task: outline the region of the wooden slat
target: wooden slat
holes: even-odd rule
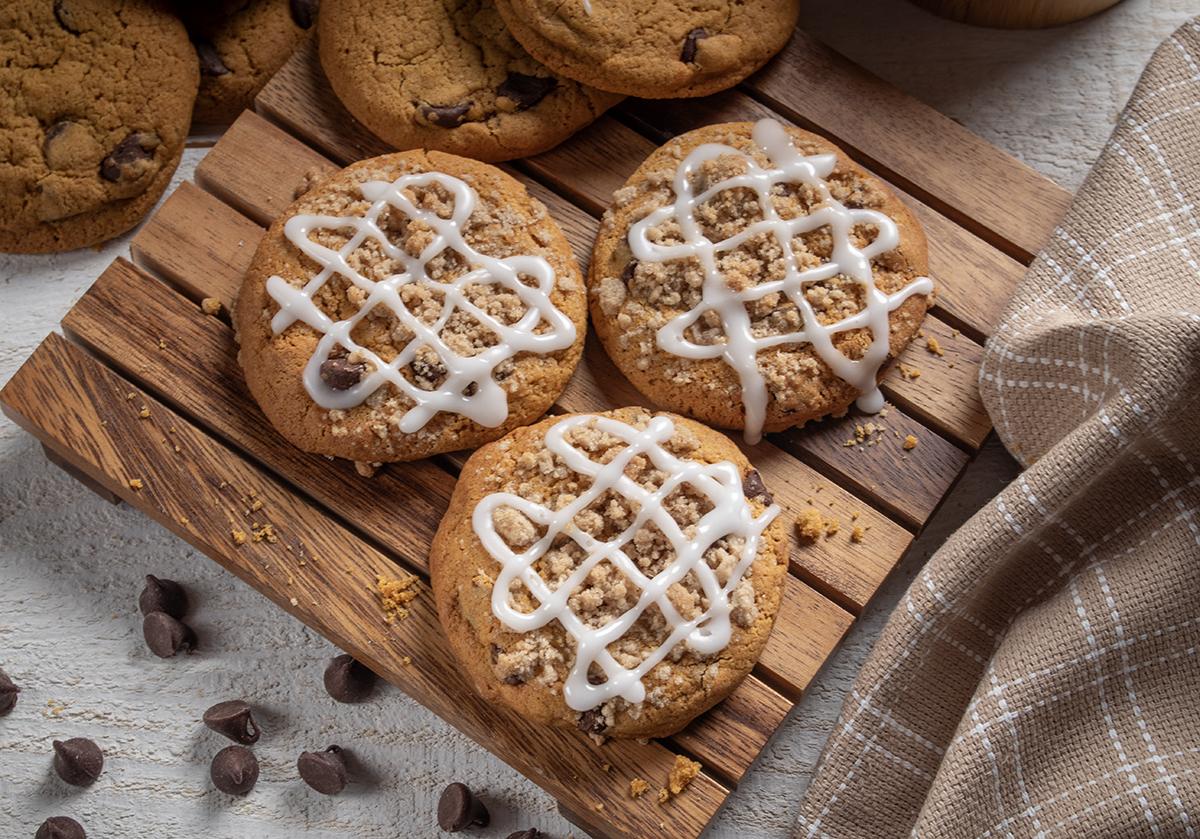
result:
[[[835,506],[825,512],[846,521],[856,511],[871,537],[862,544],[852,545],[843,537],[795,549],[792,559],[793,567],[801,577],[843,606],[857,613],[889,572],[912,538],[904,529],[772,445],[765,444],[748,453],[786,509],[796,511],[811,503]],[[185,182],[142,227],[130,245],[136,262],[153,267],[195,301],[211,295],[231,305],[262,230],[206,192]],[[648,403],[615,369],[603,351],[592,341],[581,365],[560,403],[565,410],[578,411],[595,410],[599,394],[607,394],[606,406]],[[273,148],[270,135],[279,131],[257,117],[247,117],[235,124],[230,138],[257,148]],[[220,165],[211,172],[203,171],[205,185],[226,195],[241,194],[240,188],[229,186],[242,169]],[[288,188],[297,174],[276,163],[263,181]],[[198,219],[203,219],[208,228],[203,236],[190,235]],[[271,205],[271,198],[242,203],[246,207]],[[598,370],[608,386],[601,388],[594,373]],[[817,500],[818,487],[828,488]]]
[[[372,591],[376,575],[397,575],[395,563],[266,473],[234,453],[148,394],[125,399],[134,386],[58,336],[51,335],[2,390],[5,413],[81,470],[222,565],[530,778],[575,812],[602,810],[611,829],[627,835],[694,837],[701,832],[727,795],[727,789],[705,772],[664,809],[650,796],[631,801],[627,785],[632,778],[665,779],[675,756],[660,744],[613,741],[599,748],[577,734],[537,725],[479,697],[465,680],[444,638],[427,583],[415,583],[418,595],[407,618],[388,625]],[[230,537],[230,520],[244,521],[243,511],[250,492],[264,506],[254,515],[276,527],[278,543],[248,541],[239,547]],[[138,418],[140,405],[149,406],[151,419]],[[135,477],[143,483],[140,491],[129,487]]]
[[[240,383],[231,329],[226,324],[205,315],[174,292],[127,263],[117,262],[96,281],[63,322],[66,331],[128,376],[154,390],[216,434],[291,482],[385,550],[403,557],[421,573],[426,573],[429,543],[448,502],[451,480],[428,462],[391,465],[371,480],[363,480],[346,464],[299,452],[272,430]],[[696,728],[739,729],[740,749],[716,748],[692,732],[679,742],[730,780],[738,780],[789,708],[791,703],[752,677],[743,684],[733,705],[714,708]],[[824,617],[804,629],[804,640],[774,634],[768,644],[772,660],[786,655],[791,663],[780,685],[790,696],[800,693],[850,625],[850,615],[794,578],[789,578],[781,615],[812,615],[814,598],[824,601]],[[121,331],[110,329],[111,320],[129,298],[141,301],[136,312],[126,313]],[[157,340],[163,323],[171,323],[171,340],[161,347]],[[419,489],[424,507],[410,507],[405,500]],[[728,716],[740,708],[756,708],[754,717]],[[390,514],[394,509],[406,509],[405,517]],[[789,626],[796,625],[791,617],[780,617]]]
[[[1043,245],[1070,202],[1070,194],[1049,179],[1011,157],[936,110],[903,93],[798,29],[785,50],[743,86],[797,122],[832,137],[867,163],[945,213],[1028,262]]]

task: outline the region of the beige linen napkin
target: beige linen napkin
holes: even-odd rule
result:
[[[1068,837],[1195,836],[1200,830],[1200,324],[1200,24],[1194,19],[1162,44],[1147,67],[1106,148],[1059,228],[1026,277],[987,346],[979,384],[1001,439],[1028,469],[937,552],[900,602],[843,707],[796,823],[798,837]]]

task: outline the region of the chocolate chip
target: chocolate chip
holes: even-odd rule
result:
[[[554,77],[534,76],[514,72],[510,72],[506,78],[497,88],[497,95],[512,100],[517,106],[520,111],[534,106],[556,88],[557,81]]]
[[[72,818],[64,816],[54,816],[44,821],[39,827],[35,835],[35,839],[86,839],[86,834],[82,826]]]
[[[53,767],[60,778],[67,783],[76,786],[88,786],[96,781],[103,769],[103,754],[95,742],[86,738],[72,738],[65,741],[53,741],[54,754]]]
[[[186,614],[188,606],[188,599],[185,591],[180,584],[172,580],[158,578],[152,575],[145,575],[145,586],[139,596],[139,608],[142,614],[146,615],[152,612],[163,612],[179,620]]]
[[[760,474],[757,470],[751,469],[746,474],[743,481],[743,490],[744,496],[748,499],[758,498],[768,505],[773,504],[773,496],[766,488],[761,478]]]
[[[210,774],[213,784],[219,791],[231,795],[244,795],[252,790],[256,783],[259,775],[259,764],[252,751],[241,745],[233,745],[222,749],[213,759],[210,770]]]
[[[344,789],[348,781],[348,774],[345,757],[341,748],[336,745],[331,745],[323,752],[303,752],[297,762],[298,772],[306,784],[323,795],[336,795]]]
[[[627,284],[634,278],[636,268],[638,264],[638,260],[634,259],[628,262],[623,270],[621,277],[622,281]]]
[[[472,100],[458,104],[439,106],[424,104],[420,106],[421,113],[427,121],[439,127],[450,128],[458,127],[466,121],[467,114],[473,104]]]
[[[123,139],[101,163],[100,172],[103,179],[114,182],[134,180],[141,175],[145,167],[138,164],[152,159],[161,142],[156,134],[145,132],[133,132]]]
[[[216,77],[230,74],[231,70],[224,62],[213,43],[203,40],[194,40],[193,45],[199,61],[200,71],[203,76]]]
[[[230,700],[216,704],[203,713],[203,722],[208,728],[240,744],[247,745],[257,742],[261,732],[252,716],[251,706],[243,700]]]
[[[377,678],[375,673],[348,654],[343,654],[334,658],[327,667],[324,673],[324,686],[329,695],[338,702],[347,703],[361,702],[368,698],[374,688]]]
[[[11,680],[3,670],[0,670],[0,716],[5,716],[12,711],[16,704],[20,689]]]
[[[506,839],[544,839],[544,835],[537,828],[529,828],[524,830],[516,831],[510,834]]]
[[[428,361],[415,357],[409,366],[418,385],[427,385],[433,388],[448,373],[447,368],[440,360]]]
[[[351,362],[345,358],[329,358],[321,364],[319,372],[321,379],[331,388],[337,390],[346,390],[359,383],[366,368],[364,364]]]
[[[57,21],[62,28],[71,34],[78,35],[82,30],[74,20],[69,0],[54,0],[53,7],[53,12]]]
[[[710,36],[704,28],[695,28],[686,35],[680,58],[683,63],[691,63],[695,60],[698,42]]]
[[[580,730],[587,734],[602,735],[607,728],[603,714],[598,707],[582,712],[576,725]]]
[[[163,612],[151,612],[143,618],[143,636],[148,648],[156,655],[162,658],[170,658],[181,652],[188,653],[194,650],[197,645],[196,635],[190,627],[173,617]]]
[[[440,797],[437,810],[437,821],[442,830],[449,832],[457,832],[469,827],[487,827],[490,821],[490,816],[486,807],[472,793],[466,785],[455,782],[445,788]]]
[[[51,147],[53,142],[64,135],[75,124],[72,120],[63,119],[56,122],[46,130],[43,142],[43,157],[48,160],[52,155]]]
[[[291,15],[296,25],[308,30],[315,21],[319,5],[319,0],[290,0],[290,7]]]
[[[514,686],[520,685],[525,683],[525,679],[519,675],[515,674],[511,674],[503,678],[503,683],[507,685]]]

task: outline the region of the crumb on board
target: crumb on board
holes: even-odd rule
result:
[[[236,528],[231,529],[231,537],[235,545],[243,545],[247,541],[248,537],[246,532]]]
[[[406,667],[411,666],[412,662],[411,656],[405,655],[400,658],[401,664]]]
[[[856,525],[851,529],[850,540],[853,543],[858,544],[863,542],[865,538],[865,529],[860,525]]]
[[[166,342],[164,338],[160,337],[158,340],[158,348],[161,350],[165,350],[167,346]]]
[[[666,786],[660,790],[657,797],[660,804],[666,803],[671,797],[678,796],[700,774],[701,764],[682,755],[676,755],[673,765],[669,773]]]
[[[367,478],[373,477],[382,466],[382,462],[369,462],[355,461],[355,471],[361,476]]]
[[[797,531],[802,540],[810,543],[818,541],[821,537],[830,538],[840,530],[840,523],[838,519],[833,517],[825,518],[816,508],[808,508],[801,511],[797,518]]]
[[[914,449],[918,444],[918,439],[914,434],[909,434],[904,439],[902,443],[902,448],[907,451]]]
[[[630,797],[636,799],[648,791],[650,785],[644,780],[640,778],[635,778],[630,781],[629,790]]]
[[[920,369],[902,363],[897,366],[902,377],[907,380],[917,380],[922,374]]]
[[[150,417],[151,413],[147,405],[143,405],[140,409],[138,413],[139,418],[146,419]]]
[[[278,543],[279,539],[272,524],[267,524],[259,525],[256,523],[252,526],[253,542],[260,542],[265,541],[271,544]]]
[[[131,391],[126,394],[125,399],[130,402],[136,398],[136,393]]]
[[[936,337],[931,336],[927,338],[926,345],[928,352],[941,358],[945,353]]]
[[[211,316],[218,316],[222,309],[222,303],[218,298],[212,297],[204,297],[201,302],[201,308],[204,313]]]
[[[861,445],[872,446],[876,445],[888,429],[884,424],[871,421],[864,424],[859,424],[855,426],[854,436],[843,441],[843,447],[852,447]],[[884,416],[883,410],[878,416]]]
[[[376,589],[383,610],[389,623],[406,618],[409,614],[408,604],[415,600],[418,594],[416,586],[417,578],[411,575],[404,578],[390,578],[379,575],[376,582]]]
[[[139,491],[144,488],[144,483],[142,479],[138,478],[131,478],[128,482],[128,486],[135,491]]]

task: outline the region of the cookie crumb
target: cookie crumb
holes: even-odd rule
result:
[[[409,614],[408,604],[415,600],[419,592],[414,587],[417,577],[411,576],[401,579],[377,576],[376,589],[383,610],[389,623],[407,618]]]
[[[222,309],[222,303],[218,298],[212,297],[204,297],[201,302],[201,309],[206,315],[215,316],[219,315]]]
[[[161,350],[166,350],[167,346],[165,339],[160,337],[158,340],[158,348]]]
[[[931,336],[927,338],[926,345],[928,351],[932,354],[941,357],[945,355],[944,351],[935,337]]]
[[[834,518],[830,518],[825,521],[825,537],[829,538],[837,534],[840,528],[840,523],[838,519]]]
[[[143,405],[138,413],[139,418],[143,419],[147,419],[151,416],[151,412],[147,406]]]
[[[903,364],[899,364],[898,367],[899,371],[904,379],[912,381],[918,379],[922,374],[920,369]]]
[[[852,529],[850,536],[850,540],[852,543],[859,544],[863,542],[865,538],[865,531],[863,527],[859,525],[855,525]]]
[[[640,778],[635,778],[630,781],[629,789],[630,797],[636,799],[643,795],[649,788],[649,784],[644,780]]]
[[[355,470],[361,477],[370,478],[374,476],[383,464],[378,462],[373,463],[369,462],[355,461]]]
[[[818,510],[810,508],[801,511],[797,519],[797,529],[803,540],[810,542],[816,542],[825,532],[825,521]]]
[[[412,665],[412,660],[411,656],[403,655],[400,660],[403,666],[407,667]]]
[[[902,448],[907,451],[914,449],[918,444],[918,438],[914,435],[908,434],[903,441]]]
[[[692,781],[700,774],[701,764],[681,755],[676,755],[674,764],[669,774],[666,786],[658,792],[658,800],[660,804],[666,803],[671,797],[681,794]]]
[[[128,486],[135,491],[139,491],[144,488],[144,484],[141,478],[133,478],[128,481]]]
[[[231,530],[231,537],[235,545],[244,545],[248,537],[245,531],[236,528]]]

